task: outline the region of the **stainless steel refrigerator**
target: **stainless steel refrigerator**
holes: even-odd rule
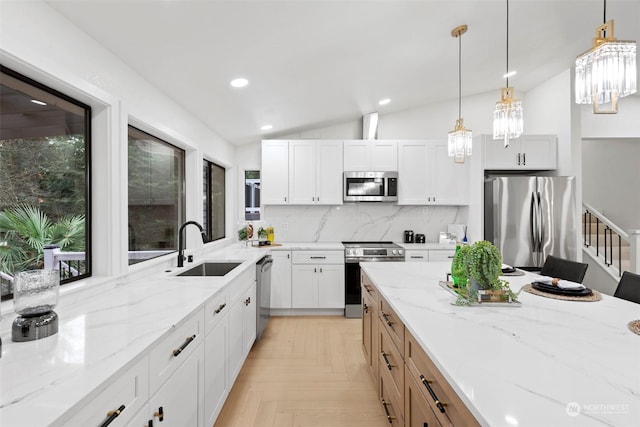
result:
[[[490,241],[500,249],[505,264],[530,270],[535,270],[541,268],[547,256],[551,255],[572,260],[577,260],[577,243],[578,221],[575,204],[575,177],[504,176],[487,178],[485,182],[484,230],[485,240]]]

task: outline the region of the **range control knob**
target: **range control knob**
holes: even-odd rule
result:
[[[398,255],[403,255],[403,250],[401,249],[398,250]]]
[[[392,250],[392,255],[397,255],[398,253],[399,252],[395,249]]]

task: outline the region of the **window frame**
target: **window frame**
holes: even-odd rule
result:
[[[0,72],[25,83],[37,89],[59,98],[84,110],[84,163],[85,169],[84,173],[85,187],[84,193],[85,207],[84,213],[85,217],[85,273],[66,278],[60,280],[60,286],[81,280],[86,279],[92,276],[93,249],[92,242],[92,196],[91,191],[92,181],[91,179],[92,167],[91,161],[92,157],[92,128],[93,110],[91,106],[72,97],[62,92],[0,64]],[[2,297],[2,300],[13,298],[13,292],[9,295]]]
[[[203,190],[203,208],[203,219],[205,230],[207,237],[210,242],[226,239],[226,205],[227,201],[226,196],[226,177],[227,169],[224,167],[216,163],[205,158],[203,161],[203,176]],[[224,205],[221,210],[223,214],[222,223],[222,236],[213,236],[213,200],[212,193],[213,183],[212,176],[213,178],[212,168],[215,167],[223,171],[224,182],[222,184],[222,188],[224,188]]]

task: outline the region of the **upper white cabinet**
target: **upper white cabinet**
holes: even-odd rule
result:
[[[523,135],[519,138],[511,139],[509,147],[505,148],[503,140],[493,140],[490,136],[486,136],[484,141],[485,163],[484,168],[492,170],[553,170],[557,169],[557,139],[555,135]]]
[[[302,140],[285,141],[281,140],[270,140],[262,142],[261,201],[262,205],[284,205],[288,204],[309,205],[315,204],[330,205],[342,204],[343,149],[342,141]]]
[[[261,204],[266,205],[280,205],[289,203],[289,142],[280,140],[270,140],[262,142],[261,190]]]
[[[306,205],[313,204],[333,205],[342,204],[342,166],[343,150],[342,141],[304,140],[289,142],[289,203]]]
[[[353,140],[344,142],[344,171],[398,171],[397,141],[375,140]]]
[[[448,153],[446,141],[402,141],[398,143],[398,171],[399,177],[398,204],[411,205],[464,205],[468,203],[469,163],[455,163]]]

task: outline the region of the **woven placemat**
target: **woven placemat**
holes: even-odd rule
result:
[[[530,284],[525,284],[522,289],[526,292],[536,295],[548,298],[561,300],[574,301],[579,301],[592,302],[601,300],[602,298],[601,294],[597,290],[592,290],[592,294],[588,296],[568,296],[543,292],[533,288]]]
[[[628,323],[628,328],[634,333],[638,335],[640,335],[640,320],[634,320]]]

